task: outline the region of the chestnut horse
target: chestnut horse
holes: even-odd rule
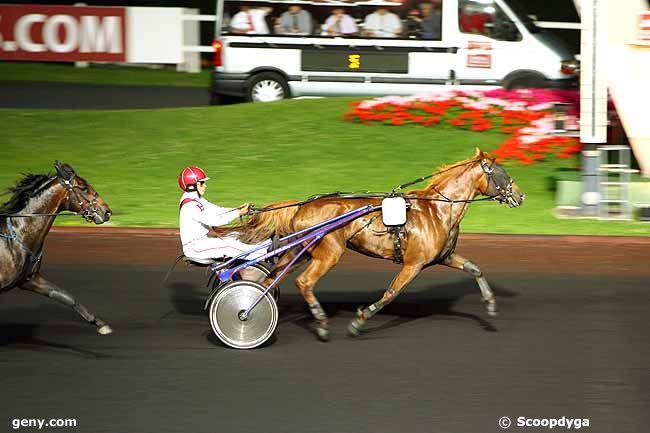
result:
[[[90,312],[69,293],[46,280],[40,273],[41,260],[44,241],[58,213],[62,211],[70,211],[81,214],[87,221],[101,224],[109,220],[112,213],[109,207],[93,188],[83,178],[79,177],[69,165],[55,162],[56,176],[28,174],[9,190],[12,195],[11,199],[0,207],[0,292],[7,291],[16,287],[49,297],[72,308],[89,323],[95,325],[99,334],[108,334],[113,331],[106,323]]]
[[[523,203],[524,195],[501,166],[489,154],[477,149],[474,157],[445,167],[434,174],[426,188],[408,191],[404,196],[410,204],[405,225],[401,236],[387,230],[378,214],[368,214],[325,236],[310,251],[310,261],[307,267],[296,279],[296,284],[315,318],[314,329],[319,339],[328,340],[328,319],[313,291],[318,280],[337,264],[347,247],[368,256],[401,262],[403,266],[380,300],[357,312],[357,316],[348,327],[349,335],[358,335],[367,320],[396,298],[404,287],[412,281],[423,268],[438,264],[465,271],[477,280],[488,314],[497,315],[496,299],[479,267],[469,260],[455,253],[460,224],[470,204],[477,196],[482,195],[507,203],[511,207],[516,207]],[[381,198],[358,198],[324,197],[303,204],[289,201],[275,203],[264,208],[277,210],[256,214],[242,225],[217,230],[219,235],[236,230],[243,242],[256,243],[275,235],[284,236],[368,204],[376,206],[381,204]],[[269,284],[294,257],[295,251],[289,251],[281,259],[264,284]],[[395,236],[400,236],[400,242],[395,242]]]

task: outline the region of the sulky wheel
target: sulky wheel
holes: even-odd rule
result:
[[[268,268],[271,266],[262,262],[252,264],[252,265],[238,272],[234,278],[234,280],[242,280],[251,281],[259,283],[263,282],[265,278],[269,276],[272,271]],[[279,300],[280,290],[279,285],[276,285],[271,292],[276,302]]]
[[[270,294],[265,295],[245,319],[241,319],[241,314],[251,306],[265,290],[264,286],[255,282],[242,280],[229,283],[219,290],[210,303],[209,312],[209,318],[214,334],[225,344],[236,349],[250,349],[260,346],[272,336],[276,328],[278,319],[278,310],[276,302]]]
[[[243,280],[256,282],[261,283],[270,273],[269,269],[261,263],[256,263],[240,271],[234,276],[236,280]]]

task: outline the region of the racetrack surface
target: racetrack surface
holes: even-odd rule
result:
[[[101,337],[69,310],[45,298],[17,290],[2,294],[0,309],[0,349],[1,395],[0,431],[11,431],[12,418],[76,418],[76,429],[50,429],[57,432],[263,432],[267,433],[350,432],[499,432],[499,417],[558,418],[589,418],[588,432],[646,432],[649,424],[650,340],[647,309],[650,303],[648,255],[650,240],[566,237],[462,236],[458,251],[481,266],[496,293],[502,313],[497,319],[485,315],[475,281],[464,273],[436,267],[425,271],[397,300],[373,319],[367,332],[355,340],[344,335],[357,307],[377,300],[399,267],[389,262],[373,260],[351,253],[318,285],[316,293],[331,319],[332,341],[320,344],[307,329],[311,316],[291,283],[285,281],[280,306],[280,322],[273,342],[257,350],[241,351],[221,346],[211,334],[207,317],[201,312],[206,278],[200,269],[177,268],[167,286],[160,281],[179,249],[175,231],[121,232],[106,230],[69,231],[57,228],[48,240],[44,273],[109,322],[116,333]],[[541,427],[514,427],[507,431],[550,431]]]
[[[209,102],[209,95],[208,88],[194,87],[116,85],[78,84],[46,82],[20,82],[0,81],[0,108],[72,109],[139,109],[185,107],[207,106]]]

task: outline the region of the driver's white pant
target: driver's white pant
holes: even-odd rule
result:
[[[225,257],[231,258],[239,255],[244,252],[252,250],[259,246],[259,244],[247,244],[240,241],[234,235],[218,238],[212,238],[208,237],[195,240],[183,246],[183,252],[186,257],[204,259],[219,259]],[[267,247],[254,252],[247,256],[241,258],[254,259],[264,255],[267,251]]]

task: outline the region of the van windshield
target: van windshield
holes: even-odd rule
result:
[[[518,0],[506,0],[507,4],[520,21],[526,28],[530,33],[537,33],[542,32],[540,28],[536,26],[532,19],[528,16],[529,12]]]

